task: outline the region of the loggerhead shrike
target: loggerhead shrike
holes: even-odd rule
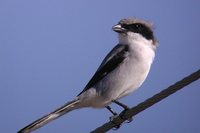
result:
[[[153,28],[152,23],[135,18],[129,18],[118,21],[120,22],[111,29],[118,33],[119,42],[111,51],[105,58],[96,72],[81,93],[76,96],[75,99],[67,103],[63,106],[48,114],[20,130],[18,133],[28,133],[37,129],[43,126],[49,122],[73,110],[85,107],[102,108],[106,108],[115,115],[117,114],[111,109],[109,105],[113,102],[121,106],[125,109],[128,109],[128,107],[117,100],[131,93],[140,87],[146,78],[149,72],[150,68],[155,56],[155,51],[157,46],[157,42],[153,33]]]

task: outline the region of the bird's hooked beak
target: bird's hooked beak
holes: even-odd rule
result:
[[[120,25],[122,24],[118,24],[112,27],[113,31],[117,32],[118,33],[123,33],[127,30]]]

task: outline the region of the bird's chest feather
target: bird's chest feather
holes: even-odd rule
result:
[[[127,56],[123,62],[121,64],[118,69],[116,69],[106,77],[106,79],[101,82],[101,87],[103,87],[103,92],[107,92],[105,94],[109,95],[113,95],[113,97],[117,97],[120,98],[139,88],[146,78],[149,72],[154,56],[154,52],[146,48],[139,49],[141,48],[138,49],[133,49],[134,51],[129,52]]]

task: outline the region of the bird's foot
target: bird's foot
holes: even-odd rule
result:
[[[112,121],[120,115],[116,114],[114,115],[110,117],[109,116],[110,122],[112,122],[115,126],[114,125],[113,130],[116,130],[120,128],[122,124],[114,123],[116,122]]]
[[[131,108],[127,108],[120,114],[120,118],[124,120],[125,123],[129,123],[133,121],[133,118],[132,117],[127,119],[127,118],[124,117],[125,112],[129,110]]]

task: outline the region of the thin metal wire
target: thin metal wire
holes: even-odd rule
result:
[[[119,116],[114,119],[113,120],[112,122],[108,122],[99,127],[92,131],[90,132],[93,133],[104,133],[117,126],[118,125],[122,124],[125,121],[131,118],[144,110],[148,108],[156,103],[157,103],[165,98],[179,90],[193,82],[199,79],[200,77],[200,68],[199,70],[186,77],[172,85],[165,89],[159,93],[155,95],[141,103],[134,107],[133,107],[129,110],[125,110],[121,112]]]

